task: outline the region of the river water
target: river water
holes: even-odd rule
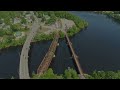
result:
[[[90,74],[91,73],[95,70],[99,71],[102,70],[106,71],[113,70],[113,71],[120,70],[120,24],[107,17],[103,15],[93,13],[89,12],[74,12],[74,11],[70,13],[72,13],[76,15],[81,17],[81,18],[86,20],[89,24],[88,28],[84,30],[72,37],[70,39],[77,55],[79,56],[80,63],[83,70],[83,72]],[[12,76],[16,78],[18,78],[19,62],[19,57],[22,47],[23,46],[18,46],[20,47],[13,47],[0,51],[0,78],[11,78]],[[69,67],[75,68],[73,61],[70,54],[69,49],[66,44],[65,41],[60,39],[59,44],[60,44],[56,52],[56,56],[53,60],[50,66],[54,71],[55,73],[60,74],[64,72],[64,70],[68,68]],[[40,42],[32,44],[31,49],[29,55],[30,55],[29,60],[30,61],[29,63],[30,73],[34,72],[36,73],[37,68],[47,51],[50,45],[51,41],[42,41],[44,42]]]

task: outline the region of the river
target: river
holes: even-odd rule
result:
[[[86,20],[89,24],[88,28],[82,31],[74,36],[70,38],[73,44],[72,44],[74,48],[76,53],[79,57],[80,63],[84,73],[88,73],[89,74],[93,72],[95,70],[99,71],[101,70],[108,71],[112,70],[113,71],[120,70],[120,24],[107,17],[104,15],[97,14],[89,12],[74,12],[74,11],[70,13],[72,13],[76,15],[81,17],[81,18]],[[16,78],[18,78],[19,62],[19,57],[22,47],[23,46],[18,46],[20,47],[13,47],[0,51],[0,78],[11,78],[12,76]],[[75,68],[68,48],[65,42],[65,40],[61,40],[60,38],[59,46],[57,49],[56,54],[56,56],[53,60],[50,66],[54,71],[55,73],[59,74],[63,73],[66,68],[69,67]],[[39,65],[48,49],[51,42],[52,41],[44,41],[40,42],[32,44],[31,49],[29,55],[30,55],[29,60],[30,61],[29,63],[30,73],[35,72],[36,74],[36,70],[38,66]]]

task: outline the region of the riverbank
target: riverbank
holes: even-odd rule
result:
[[[22,38],[16,41],[14,40],[10,43],[5,44],[7,43],[1,43],[0,46],[0,50],[11,47],[19,46],[23,45],[26,39],[26,37]],[[38,42],[43,41],[52,40],[54,37],[54,32],[53,32],[49,34],[43,34],[45,33],[41,34],[41,33],[36,35],[34,39],[35,40],[31,42]],[[73,26],[73,27],[69,29],[67,33],[69,34],[67,35],[71,37],[72,36],[73,36],[82,30],[84,29],[78,29],[77,27]],[[60,38],[64,38],[65,36],[63,32],[61,31],[58,33],[60,34]],[[86,25],[85,29],[87,27]]]
[[[32,79],[80,79],[79,76],[75,70],[71,68],[72,69],[66,69],[63,74],[60,75],[54,74],[53,70],[51,69],[52,68],[48,69],[45,73],[40,76],[38,74],[34,74],[33,72]],[[85,78],[88,79],[120,79],[120,71],[119,70],[117,71],[95,71],[91,74],[84,74]]]
[[[95,13],[102,14],[108,16],[108,17],[113,19],[115,21],[120,23],[120,11],[95,11]]]
[[[74,35],[88,26],[88,23],[87,22],[72,14],[67,12],[62,11],[60,12],[56,11],[58,12],[55,12],[55,15],[59,18],[65,18],[69,20],[71,20],[76,24],[67,30],[69,31],[67,32],[69,36],[73,36]],[[12,46],[16,46],[23,45],[26,39],[26,36],[23,37],[17,40],[11,38],[13,37],[10,38],[6,36],[6,39],[5,37],[4,42],[1,42],[0,46],[0,50],[6,48],[8,48]],[[33,43],[34,42],[36,42],[46,40],[52,40],[54,37],[54,32],[53,32],[49,34],[42,33],[38,33],[34,39]],[[63,38],[64,36],[64,34],[61,30],[60,32],[60,38]]]

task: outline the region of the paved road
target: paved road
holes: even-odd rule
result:
[[[37,17],[35,16],[33,12],[30,13],[33,14],[33,15],[35,19],[35,21],[34,21],[28,36],[27,37],[27,38],[23,46],[20,58],[19,72],[19,78],[22,79],[30,79],[29,73],[28,62],[28,53],[30,48],[30,44],[32,40],[36,34],[38,29],[39,29],[40,25],[38,23]]]

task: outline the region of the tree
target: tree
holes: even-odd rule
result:
[[[37,75],[33,74],[33,78],[38,79],[62,79],[62,78],[61,74],[59,77],[57,74],[54,74],[52,69],[50,67],[45,73],[40,76],[36,74]]]
[[[90,75],[86,75],[86,78],[89,79],[120,79],[120,71],[118,70],[117,72],[111,71],[95,71]]]
[[[116,79],[117,77],[116,78],[116,73],[112,71],[108,71],[104,73],[106,74],[105,80],[106,79]]]
[[[1,28],[0,30],[0,37],[4,36],[5,34],[5,33]]]
[[[45,73],[40,76],[37,74],[33,74],[33,79],[79,79],[77,72],[73,69],[65,70],[64,75],[60,74],[62,75],[53,74],[55,73],[53,71],[50,67]]]
[[[12,29],[6,29],[5,31],[4,29],[4,33],[7,35],[12,35],[13,33]]]
[[[26,24],[27,22],[25,18],[21,18],[21,22],[22,24]]]
[[[12,40],[9,36],[4,36],[3,38],[3,42],[7,44],[10,44]]]
[[[64,77],[66,79],[79,79],[79,77],[77,73],[74,69],[67,69],[69,70],[65,70]]]
[[[14,24],[16,25],[11,25],[11,28],[13,32],[19,31],[20,27],[19,24]]]
[[[104,79],[106,74],[105,73],[104,71],[97,71],[99,72],[95,71],[92,73],[92,77],[94,77],[94,79]]]
[[[3,22],[0,18],[0,24],[4,23]]]

